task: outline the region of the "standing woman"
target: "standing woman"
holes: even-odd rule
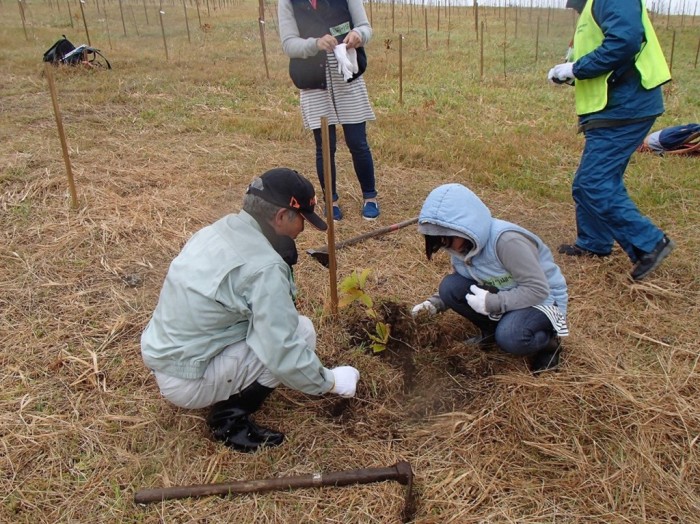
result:
[[[313,130],[316,149],[316,168],[318,177],[326,199],[329,195],[324,185],[321,128],[321,117],[327,117],[329,125],[333,211],[333,220],[341,220],[343,215],[338,202],[335,159],[336,145],[336,124],[342,125],[345,140],[351,154],[354,168],[364,199],[362,217],[374,221],[380,214],[376,196],[374,165],[366,134],[366,121],[375,119],[362,75],[366,68],[367,60],[364,47],[372,36],[372,30],[361,0],[279,0],[278,11],[281,39],[284,52],[290,59],[289,71],[293,82],[300,90],[300,103],[304,128]]]

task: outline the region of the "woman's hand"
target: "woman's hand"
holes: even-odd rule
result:
[[[351,30],[346,36],[343,42],[346,43],[348,48],[357,48],[362,47],[362,39],[360,35],[357,31]]]
[[[329,34],[327,34],[321,37],[316,40],[316,45],[318,49],[329,53],[332,52],[337,44],[337,39]]]

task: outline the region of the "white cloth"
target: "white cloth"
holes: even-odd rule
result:
[[[273,376],[263,365],[254,352],[243,340],[230,345],[211,360],[202,377],[198,379],[185,379],[171,376],[155,371],[154,374],[162,395],[176,406],[189,409],[200,409],[226,399],[244,389],[256,381],[266,387],[273,388],[280,384],[280,380]],[[308,317],[299,315],[297,334],[303,338],[311,348],[316,348],[316,333],[312,322]]]
[[[357,53],[355,48],[347,48],[347,44],[343,43],[337,45],[334,49],[334,54],[338,63],[338,71],[343,77],[346,82],[352,79],[353,75],[359,72],[359,68],[357,60]]]
[[[376,119],[372,109],[363,75],[350,82],[346,82],[338,71],[338,62],[333,53],[327,53],[328,62],[326,70],[328,89],[306,89],[300,90],[300,102],[303,124],[305,129],[317,129],[321,127],[320,121],[321,117],[327,117],[329,125],[346,124],[356,124]]]

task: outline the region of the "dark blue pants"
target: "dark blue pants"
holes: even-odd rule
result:
[[[628,194],[624,182],[623,176],[632,155],[648,133],[656,119],[652,118],[641,122],[617,127],[592,129],[585,132],[586,141],[582,157],[573,182],[572,193],[576,206],[577,238],[575,244],[584,249],[601,254],[609,254],[615,241],[620,245],[634,263],[638,260],[638,251],[651,252],[663,236],[663,232],[641,213]]]
[[[366,135],[366,122],[356,124],[342,124],[345,141],[351,154],[354,169],[365,199],[376,197],[375,178],[373,159]],[[333,202],[338,200],[336,184],[336,167],[335,163],[336,143],[336,125],[329,125],[329,144],[331,169],[332,191]],[[323,170],[322,135],[320,128],[313,130],[316,148],[316,168],[319,181],[325,196]]]
[[[469,320],[481,330],[483,334],[495,334],[495,342],[505,352],[516,355],[532,355],[546,348],[556,335],[551,323],[544,313],[532,307],[507,312],[497,321],[492,320],[485,316],[474,311],[469,305],[465,297],[471,285],[477,284],[474,280],[468,279],[456,273],[444,277],[439,287],[440,297],[446,306]]]

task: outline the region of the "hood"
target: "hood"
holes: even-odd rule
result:
[[[433,190],[426,199],[421,210],[418,221],[418,230],[423,234],[434,234],[432,225],[451,231],[453,236],[460,236],[471,241],[475,247],[465,258],[469,259],[481,251],[488,241],[491,227],[492,217],[489,209],[471,190],[460,184],[445,184]]]

